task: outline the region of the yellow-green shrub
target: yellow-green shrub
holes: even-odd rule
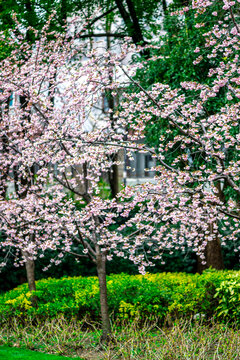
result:
[[[141,275],[130,275],[124,274],[112,275],[107,278],[109,307],[112,317],[120,320],[137,318],[141,320],[157,318],[162,322],[166,319],[173,319],[184,316],[190,317],[198,314],[203,315],[207,318],[214,316],[229,320],[232,315],[237,320],[240,313],[240,272],[232,271],[211,271],[206,271],[201,275],[197,274],[175,273],[165,273]],[[51,278],[38,281],[36,294],[38,299],[38,307],[31,307],[30,296],[26,283],[0,296],[0,318],[5,321],[13,317],[23,318],[29,316],[36,317],[40,319],[51,318],[62,316],[70,318],[75,317],[81,319],[87,316],[89,320],[98,321],[100,317],[100,307],[98,281],[97,277],[72,277],[74,278],[51,279]],[[225,310],[229,307],[228,314]]]

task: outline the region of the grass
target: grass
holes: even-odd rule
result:
[[[54,360],[69,360],[74,358],[66,357],[61,357],[54,355],[50,355],[36,352],[28,350],[15,348],[10,348],[5,346],[1,346],[0,349],[0,359],[3,360]],[[79,357],[74,359],[82,360]]]
[[[113,324],[113,342],[104,346],[99,343],[101,332],[97,326],[90,331],[83,328],[83,324],[76,321],[68,321],[63,319],[47,321],[44,325],[32,325],[30,322],[24,326],[19,325],[17,321],[10,326],[3,326],[0,330],[0,344],[6,346],[11,346],[13,353],[6,357],[0,352],[0,359],[25,359],[38,360],[58,359],[58,357],[52,357],[35,352],[30,352],[31,356],[24,357],[27,350],[18,350],[15,348],[28,349],[33,349],[40,352],[56,354],[88,360],[112,360],[116,359],[127,360],[178,360],[186,359],[195,360],[240,359],[240,330],[223,324],[213,323],[207,325],[199,322],[182,321],[174,324],[171,328],[161,328],[154,324],[145,323],[140,326],[137,322],[120,326]],[[23,357],[14,357],[14,354],[18,354]],[[7,349],[3,347],[2,351]],[[62,356],[61,359],[67,359]]]

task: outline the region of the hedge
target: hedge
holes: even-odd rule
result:
[[[214,317],[222,321],[231,321],[240,322],[240,271],[221,271],[207,270],[202,275],[181,273],[164,273],[141,275],[129,275],[125,274],[111,275],[107,277],[109,307],[112,319],[122,320],[145,319],[152,320],[158,318],[161,323],[182,317],[200,317],[207,319]],[[8,321],[13,318],[24,319],[30,316],[39,320],[61,317],[82,319],[86,318],[90,321],[100,321],[99,290],[97,277],[75,277],[69,278],[65,277],[60,279],[46,279],[37,281],[37,289],[38,307],[31,307],[31,296],[26,283],[0,296],[0,321]]]

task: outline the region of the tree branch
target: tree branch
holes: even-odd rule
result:
[[[102,18],[106,16],[112,12],[117,9],[117,6],[115,6],[111,8],[94,19],[86,26],[89,27],[90,27],[96,22]]]
[[[240,34],[240,30],[238,24],[236,22],[235,17],[233,13],[231,6],[230,8],[230,14],[233,22],[236,28],[238,33]]]
[[[126,34],[122,33],[111,33],[105,32],[107,33],[94,33],[79,35],[77,34],[75,38],[82,38],[80,39],[95,37],[109,37],[122,38],[126,37]]]

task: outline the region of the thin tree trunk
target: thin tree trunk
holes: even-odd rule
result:
[[[114,164],[109,171],[109,180],[111,191],[112,197],[115,199],[119,191],[119,186],[118,181],[119,177],[118,166],[115,164]],[[118,155],[119,154],[115,154],[111,157],[114,162],[117,161]]]
[[[35,263],[33,259],[29,258],[29,254],[28,252],[23,250],[22,253],[22,254],[26,261],[25,262],[25,267],[26,271],[27,279],[29,290],[30,292],[35,291],[36,291],[35,274]],[[31,299],[32,306],[36,307],[37,305],[37,296],[32,294]]]
[[[108,176],[111,192],[112,197],[115,199],[119,191],[119,175],[118,166],[117,164],[113,164],[109,170],[108,172]],[[115,107],[114,98],[111,90],[107,90],[106,93],[108,103],[108,107],[112,110],[110,113],[110,118],[112,129],[114,129],[115,122],[114,117],[114,113]],[[112,83],[113,81],[113,69],[109,67],[109,82]],[[117,162],[118,158],[118,153],[114,153],[116,154],[111,155],[110,158],[113,162]],[[110,38],[107,38],[107,50],[111,50],[111,42]],[[110,32],[111,30],[111,22],[106,24],[106,32]]]
[[[109,315],[108,308],[107,293],[106,272],[106,255],[100,252],[99,248],[98,251],[96,258],[97,266],[97,272],[99,281],[100,295],[100,306],[101,310],[102,326],[102,332],[101,341],[103,342],[107,342],[110,340],[111,336],[111,328]]]
[[[1,163],[0,165],[2,166],[2,170],[0,174],[0,184],[1,182],[0,189],[0,194],[5,200],[6,198],[8,185],[8,181],[9,165],[6,165]],[[7,136],[4,134],[0,137],[0,141],[2,145],[2,150],[3,156],[9,153],[8,142]],[[6,108],[5,111],[9,112],[10,101],[10,97],[9,95],[7,102]],[[3,111],[4,111],[0,106],[0,123],[3,119]]]
[[[112,197],[115,199],[119,191],[119,176],[118,165],[114,162],[117,162],[118,158],[118,153],[114,153],[116,154],[110,155],[110,158],[115,164],[112,165],[108,172],[108,176],[111,192]],[[112,128],[114,127],[114,116],[113,118],[114,110],[114,99],[110,90],[107,94],[108,103],[109,107],[112,111],[110,114],[110,117]],[[110,73],[109,79],[112,80],[112,77]]]
[[[162,5],[164,14],[166,15],[167,9],[167,5],[166,0],[162,0]]]
[[[29,187],[31,186],[31,181],[34,181],[34,177],[35,169],[34,165],[30,168],[31,174],[32,172],[31,177],[30,179],[25,178],[20,175],[19,177],[19,173],[18,168],[15,167],[13,170],[14,181],[15,185],[15,190],[20,199],[23,199],[27,197]],[[34,260],[33,260],[28,252],[24,250],[22,250],[22,254],[25,259],[25,265],[27,280],[30,293],[31,292],[36,290],[35,277],[35,265]],[[26,96],[21,96],[19,97],[21,109],[25,110],[27,108],[28,102]],[[32,306],[37,306],[37,299],[36,295],[32,295],[31,300]],[[30,122],[30,120],[27,116],[22,119],[23,123],[26,122],[26,123]],[[25,187],[25,191],[20,191],[19,187],[18,182],[22,185],[21,186]],[[34,234],[32,234],[31,237],[31,241],[34,241]]]
[[[30,291],[34,291],[36,290],[35,279],[35,265],[34,260],[30,259],[29,256],[28,252],[24,251],[21,252],[26,260],[25,264],[27,276],[27,278],[29,289]]]

